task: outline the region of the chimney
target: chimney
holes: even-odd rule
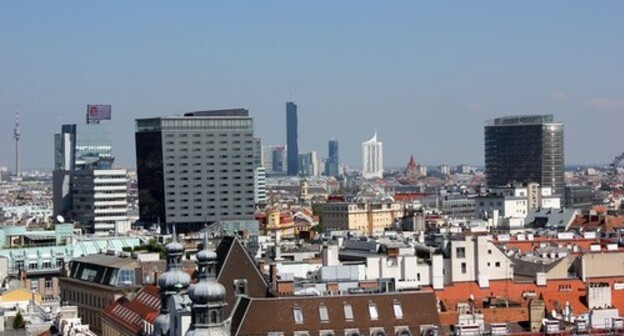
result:
[[[270,265],[269,272],[270,286],[272,290],[275,290],[276,289],[277,277],[277,266],[275,263],[271,263]]]
[[[264,274],[264,269],[266,264],[264,260],[260,260],[257,265],[258,269],[261,274]]]

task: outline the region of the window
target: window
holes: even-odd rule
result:
[[[467,270],[466,263],[461,263],[461,272],[462,274],[466,274],[467,272]]]
[[[396,300],[393,304],[393,308],[395,317],[398,319],[402,319],[403,317],[403,313],[401,304],[397,301]]]
[[[490,249],[488,249],[488,254],[492,254],[492,250]]]
[[[320,307],[319,305],[319,314],[321,322],[323,322],[325,323],[329,321],[328,310],[326,306],[325,305],[321,305]]]
[[[300,324],[304,323],[303,322],[303,316],[302,311],[300,307],[295,307],[294,309],[293,307],[293,312],[295,323]]]
[[[377,309],[375,304],[373,303],[369,303],[368,309],[369,307],[369,313],[371,320],[378,320],[379,317]]]
[[[38,291],[39,287],[39,284],[37,279],[35,279],[31,281],[31,290],[34,291]]]
[[[247,281],[246,279],[238,279],[234,281],[235,291],[235,295],[246,295],[248,294],[248,290]]]
[[[500,267],[500,262],[495,262],[495,267]]]
[[[463,247],[457,247],[456,250],[456,257],[459,258],[465,258],[465,248]]]
[[[353,312],[352,308],[350,304],[344,304],[343,308],[344,312],[345,318],[347,321],[352,321],[353,319]]]
[[[46,278],[45,281],[45,288],[47,289],[51,289],[53,286],[53,282],[51,278]]]

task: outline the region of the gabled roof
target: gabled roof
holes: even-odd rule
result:
[[[247,280],[247,295],[254,297],[266,297],[269,289],[269,285],[263,274],[261,274],[255,262],[237,237],[229,236],[225,236],[222,240],[217,249],[218,263],[217,275],[216,280],[226,288],[226,301],[225,316],[229,316],[237,300],[237,296],[235,292],[234,283],[237,280]]]
[[[314,297],[241,298],[233,315],[232,324],[232,335],[259,335],[271,332],[283,332],[290,335],[296,331],[307,331],[310,335],[317,334],[321,331],[331,330],[338,335],[349,329],[358,329],[363,334],[368,334],[371,328],[383,329],[387,335],[395,335],[395,327],[406,327],[410,330],[412,335],[420,335],[420,325],[439,325],[439,315],[437,311],[435,296],[433,292],[397,292],[380,294]],[[268,319],[267,312],[271,312]]]

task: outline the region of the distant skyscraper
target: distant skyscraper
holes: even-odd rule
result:
[[[320,167],[318,157],[315,151],[307,152],[299,154],[299,165],[301,170],[300,174],[306,176],[319,176],[320,172]]]
[[[339,145],[338,140],[329,140],[328,145],[328,158],[325,163],[325,175],[330,176],[339,177]]]
[[[497,118],[486,123],[485,130],[485,159],[487,183],[489,187],[503,186],[513,181],[518,182],[536,182],[543,186],[552,187],[553,193],[563,195],[564,189],[564,132],[562,123],[554,123],[552,115],[528,115]]]
[[[299,160],[298,137],[298,126],[297,105],[292,102],[287,102],[286,105],[287,141],[287,159],[288,175],[295,176],[299,174]]]
[[[283,174],[285,171],[285,166],[286,150],[285,146],[281,145],[282,146],[273,146],[270,151],[271,155],[271,169],[270,169],[273,174]]]
[[[137,119],[136,124],[136,135],[137,174],[139,189],[139,216],[142,221],[154,223],[160,222],[163,230],[166,224],[176,223],[182,231],[200,230],[206,223],[216,223],[238,225],[240,230],[253,221],[255,207],[254,198],[254,179],[255,171],[253,123],[248,111],[244,109],[192,112],[179,116],[144,119]]]
[[[364,178],[383,178],[383,147],[382,142],[377,140],[377,132],[375,131],[373,138],[362,143],[362,159],[363,165],[362,172]]]

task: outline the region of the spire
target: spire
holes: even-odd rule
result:
[[[15,141],[15,176],[18,177],[21,175],[20,168],[19,144],[19,139],[20,141],[21,134],[19,126],[19,106],[16,106],[15,117],[14,137]]]

